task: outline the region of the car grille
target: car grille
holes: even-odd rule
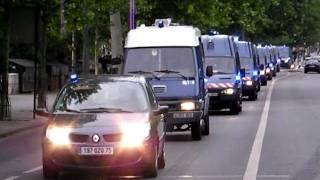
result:
[[[107,142],[120,142],[122,137],[122,134],[109,134],[107,135],[103,135],[104,140]]]
[[[79,143],[86,142],[88,140],[89,136],[89,135],[74,134],[70,134],[70,136],[69,136],[71,141],[74,142]]]

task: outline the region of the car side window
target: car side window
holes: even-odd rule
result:
[[[146,86],[148,95],[149,97],[150,102],[151,106],[152,109],[156,109],[158,105],[156,98],[154,95],[153,91],[150,85],[148,83]]]

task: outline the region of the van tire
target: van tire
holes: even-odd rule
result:
[[[205,123],[203,128],[202,135],[207,136],[210,134],[210,124],[209,115],[206,115],[204,119],[204,123]]]
[[[158,169],[164,169],[166,164],[165,161],[165,154],[164,149],[158,159]]]
[[[238,100],[234,102],[233,102],[230,108],[230,113],[234,115],[238,115],[241,110],[242,110],[241,105],[239,108],[239,100]]]
[[[198,122],[193,122],[191,125],[191,135],[193,140],[197,141],[201,140],[202,136],[201,127],[200,121],[196,121]]]
[[[253,101],[257,100],[258,96],[257,92],[255,91],[253,92],[249,95],[249,100]]]
[[[154,178],[158,176],[158,163],[157,148],[155,147],[153,151],[151,153],[150,157],[146,163],[146,166],[144,170],[143,177],[148,178]]]

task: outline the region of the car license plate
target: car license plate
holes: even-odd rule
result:
[[[174,113],[173,116],[173,118],[177,119],[182,118],[193,118],[193,113]]]
[[[79,155],[113,155],[114,151],[113,152],[113,147],[80,147]]]
[[[217,93],[210,93],[211,96],[217,97],[219,94]]]

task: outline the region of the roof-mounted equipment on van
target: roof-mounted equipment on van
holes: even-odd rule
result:
[[[219,32],[214,30],[209,30],[208,33],[208,35],[212,36],[215,35],[219,35]]]
[[[167,27],[172,25],[172,19],[170,18],[166,18],[168,19],[156,19],[155,22],[154,26],[155,24],[155,26],[160,28]]]

